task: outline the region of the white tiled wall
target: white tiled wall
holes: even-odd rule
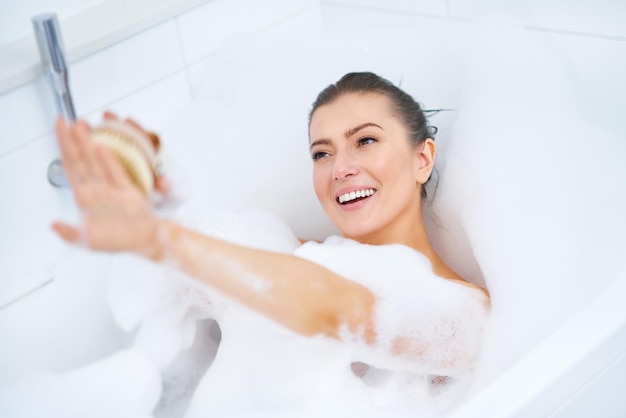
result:
[[[251,35],[256,32],[285,24],[302,15],[306,15],[308,19],[315,18],[314,10],[317,1],[305,0],[294,1],[288,0],[267,0],[260,2],[253,0],[239,0],[234,2],[218,1],[213,2],[177,17],[180,33],[181,45],[188,63],[194,63],[207,56],[217,49],[223,47],[232,41]]]
[[[323,7],[342,6],[357,9],[367,9],[375,11],[394,11],[403,14],[409,13],[418,15],[448,17],[449,13],[448,8],[448,0],[388,0],[384,1],[378,0],[322,0]]]
[[[626,3],[618,0],[600,0],[596,1],[582,0],[553,0],[549,1],[535,0],[501,2],[490,0],[448,0],[450,16],[461,18],[479,18],[494,15],[521,22],[528,26],[582,34],[590,36],[599,35],[609,37],[617,37],[623,40],[626,36],[626,26],[623,19],[626,15]]]
[[[42,13],[55,12],[61,20],[81,12],[97,5],[106,0],[30,0],[26,2],[19,2],[3,1],[0,5],[0,45],[31,33],[32,29],[30,18],[34,15]]]
[[[159,129],[171,114],[199,94],[203,75],[202,68],[216,50],[261,30],[278,32],[287,37],[298,31],[322,27],[329,31],[364,30],[371,28],[411,28],[415,30],[415,45],[438,42],[436,34],[448,25],[466,25],[503,7],[484,1],[439,0],[435,1],[277,0],[216,0],[156,26],[80,61],[71,68],[71,84],[78,114],[95,123],[104,108],[137,118],[147,126]],[[52,235],[48,227],[50,220],[67,217],[72,210],[72,201],[67,192],[54,189],[45,180],[47,164],[58,155],[52,132],[55,111],[47,84],[41,79],[0,95],[0,283],[0,294],[5,296],[0,303],[0,339],[20,337],[9,333],[16,331],[1,321],[19,308],[22,315],[37,317],[37,306],[46,306],[45,297],[55,298],[55,291],[67,278],[59,277],[28,298],[39,298],[40,304],[25,305],[27,299],[2,309],[2,303],[47,280],[45,264],[64,248]],[[626,66],[626,3],[608,0],[597,2],[589,0],[543,2],[538,0],[529,2],[520,1],[503,9],[503,19],[514,18],[526,25],[534,35],[554,45],[555,51],[570,63],[572,74],[579,84],[580,94],[588,104],[587,110],[598,123],[626,135],[623,119],[626,85],[623,81]],[[38,326],[47,327],[43,321],[29,321],[29,333],[39,333]],[[51,339],[45,342],[59,349],[69,342]],[[46,360],[53,367],[63,368],[68,365],[51,358]],[[91,295],[93,305],[104,304],[103,296]],[[3,356],[0,347],[0,371],[11,358]],[[96,273],[87,280],[103,280]],[[80,314],[87,315],[88,307],[82,306]],[[30,339],[24,345],[38,343]],[[411,52],[402,50],[397,54],[406,54]]]

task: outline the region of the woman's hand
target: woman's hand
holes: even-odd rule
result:
[[[82,215],[82,228],[59,222],[53,223],[53,229],[65,240],[74,243],[82,243],[95,250],[110,251],[130,251],[154,259],[160,258],[160,251],[158,235],[160,222],[153,212],[150,204],[131,180],[119,161],[105,148],[94,143],[91,139],[91,129],[85,121],[78,121],[69,127],[63,119],[59,118],[56,124],[56,130],[62,155],[64,168]]]

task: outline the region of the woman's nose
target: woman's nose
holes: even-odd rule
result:
[[[347,154],[341,155],[337,154],[334,159],[333,174],[333,178],[336,180],[341,180],[358,174],[359,170],[358,166],[356,163],[356,161]]]

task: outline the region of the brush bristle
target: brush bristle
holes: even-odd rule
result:
[[[95,142],[103,145],[113,152],[123,165],[131,180],[143,193],[147,197],[151,197],[154,187],[154,177],[150,166],[146,159],[138,147],[130,140],[124,136],[109,130],[95,130],[92,137]]]

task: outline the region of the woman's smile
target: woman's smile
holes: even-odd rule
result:
[[[348,187],[340,189],[338,192],[336,200],[338,204],[346,210],[354,210],[359,208],[366,204],[375,193],[377,190],[373,188],[358,186]]]

